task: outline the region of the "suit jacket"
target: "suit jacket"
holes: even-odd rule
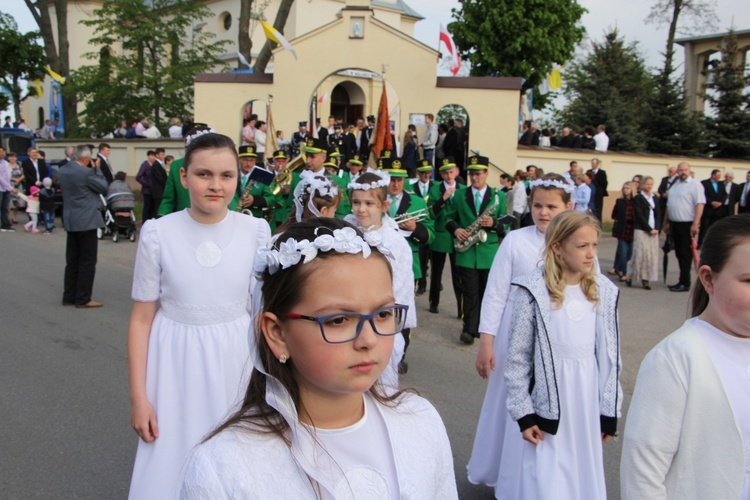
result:
[[[151,166],[151,186],[152,196],[154,200],[159,200],[163,197],[168,175],[162,163],[157,158]]]
[[[710,218],[718,212],[720,213],[724,211],[723,207],[714,208],[711,204],[712,202],[717,201],[723,204],[727,197],[727,195],[724,181],[718,181],[717,186],[718,190],[714,189],[712,181],[709,178],[701,182],[705,192],[706,202],[703,213],[703,218]]]
[[[505,194],[495,188],[487,187],[479,210],[476,209],[471,188],[466,187],[462,192],[456,191],[453,199],[452,210],[447,214],[446,229],[451,235],[455,234],[456,229],[461,228],[465,229],[473,223],[488,207],[493,201],[494,196],[498,197],[499,204],[491,213],[492,218],[496,219],[493,228],[483,228],[487,234],[486,242],[478,242],[464,253],[456,252],[456,265],[472,269],[490,269],[496,253],[499,247],[499,235],[504,233],[504,226],[496,222],[500,216],[507,214]]]
[[[328,131],[325,127],[320,126],[317,130],[317,132],[318,138],[326,140],[329,134]]]
[[[107,181],[108,185],[112,183],[114,179],[114,169],[107,158],[100,154],[97,155],[98,166],[102,174]]]
[[[345,154],[344,161],[348,161],[354,157],[354,155],[358,154],[356,143],[356,136],[352,133],[346,133],[343,137],[343,148],[340,152]]]
[[[738,204],[741,193],[740,186],[732,181],[728,196],[727,215],[734,215],[736,212],[736,207]],[[726,182],[725,184],[725,191],[726,189]]]
[[[746,213],[750,212],[750,189],[746,196],[745,204],[745,208],[740,205],[742,201],[741,197],[747,183],[743,183],[739,185],[738,190],[737,198],[738,202],[738,213]]]
[[[445,157],[454,157],[455,151],[457,147],[458,143],[458,138],[456,128],[452,128],[445,134],[445,138],[442,145],[442,149]]]
[[[58,175],[63,197],[63,226],[67,232],[82,232],[104,227],[104,223],[100,210],[101,203],[99,195],[107,195],[108,185],[98,168],[84,167],[75,161],[71,161],[59,170]]]
[[[607,190],[608,186],[608,182],[607,173],[602,169],[600,167],[595,175],[595,180],[597,188],[596,191],[596,198],[600,199],[604,197],[609,196]]]
[[[460,197],[463,190],[467,188],[465,184],[456,183],[456,190],[451,198],[446,201],[442,200],[445,192],[445,184],[441,181],[433,184],[429,192],[427,203],[434,221],[435,237],[430,246],[431,251],[446,253],[453,253],[454,251],[452,234],[447,231],[446,224],[448,215],[453,209],[453,201],[456,197]]]
[[[427,202],[429,192],[436,183],[435,181],[429,180],[427,186],[426,192],[421,192],[419,188],[419,182],[412,184],[412,186],[415,195],[421,197]]]
[[[30,194],[30,188],[36,184],[36,182],[40,182],[45,178],[49,176],[45,160],[39,158],[37,162],[39,177],[37,177],[37,174],[31,159],[27,159],[22,162],[21,167],[25,178],[24,183],[26,187],[26,195]]]

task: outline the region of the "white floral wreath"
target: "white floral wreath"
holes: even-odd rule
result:
[[[382,170],[379,170],[373,173],[381,178],[380,179],[369,183],[361,183],[354,181],[350,182],[347,186],[348,189],[353,190],[361,190],[365,191],[369,190],[388,186],[390,182],[390,177],[389,173]]]
[[[315,206],[313,200],[315,191],[321,196],[338,196],[339,191],[337,186],[332,183],[329,178],[321,177],[320,175],[308,170],[304,171],[300,174],[300,181],[296,187],[294,193],[294,201],[296,209],[295,217],[297,222],[301,222],[303,213],[302,198],[305,193],[310,194],[307,205],[310,212],[317,217],[321,216],[320,212]]]
[[[536,187],[541,186],[549,188],[554,188],[563,189],[566,193],[570,194],[574,194],[574,187],[568,183],[553,179],[539,179],[532,181],[529,185],[532,190]]]
[[[185,137],[185,146],[189,145],[191,141],[202,135],[210,133],[216,133],[215,129],[210,128],[206,128],[208,129],[199,130],[194,132],[190,134]]]
[[[280,269],[286,269],[301,263],[306,264],[313,260],[319,253],[333,251],[340,253],[357,254],[361,252],[364,258],[368,258],[371,253],[371,247],[375,247],[382,253],[386,255],[390,253],[382,243],[382,237],[377,233],[366,233],[363,239],[354,228],[347,227],[333,230],[333,234],[326,234],[318,235],[312,242],[306,239],[300,241],[290,238],[280,243],[279,248],[273,248],[278,236],[274,237],[269,245],[258,249],[253,268],[256,278],[260,280],[266,270],[272,275]]]

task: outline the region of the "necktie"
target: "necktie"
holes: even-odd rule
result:
[[[242,178],[242,189],[244,190],[246,186],[247,182],[249,176],[245,175],[243,175]]]
[[[718,183],[716,182],[712,182],[713,187],[715,192],[718,193]]]
[[[476,190],[475,195],[475,207],[477,214],[480,212],[481,205],[482,201],[482,197],[480,192]]]
[[[389,214],[392,218],[395,217],[398,209],[397,203],[396,202],[398,197],[396,196],[390,196],[390,199]]]

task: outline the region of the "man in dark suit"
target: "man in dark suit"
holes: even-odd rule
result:
[[[98,147],[98,154],[94,162],[99,169],[109,185],[114,181],[114,171],[109,161],[109,157],[111,152],[110,144],[102,143]]]
[[[445,136],[443,143],[443,149],[445,157],[449,157],[454,158],[453,154],[457,146],[458,139],[457,132],[454,125],[455,125],[454,121],[451,117],[446,123],[448,130]],[[459,175],[464,177],[463,173],[459,167]]]
[[[601,167],[601,161],[597,158],[591,159],[591,169],[595,175],[594,181],[596,184],[595,196],[596,216],[602,222],[603,206],[603,198],[608,196],[608,182],[607,173]]]
[[[316,118],[316,130],[318,138],[325,139],[327,139],[328,134],[328,129],[322,126],[320,118]]]
[[[750,171],[746,175],[746,182],[739,185],[738,204],[738,214],[746,213],[750,212]]]
[[[677,166],[669,166],[668,169],[668,176],[662,178],[660,184],[658,188],[658,193],[660,197],[659,201],[661,208],[661,213],[666,215],[666,210],[668,195],[668,191],[671,186],[678,180],[677,170]]]
[[[725,174],[724,183],[727,197],[724,203],[726,211],[725,215],[734,215],[736,212],[736,207],[738,203],[740,194],[740,186],[734,182],[734,173],[728,170]]]
[[[166,153],[164,148],[157,148],[155,151],[155,159],[151,167],[151,187],[154,212],[158,211],[159,206],[163,197],[168,175],[165,166]]]
[[[26,194],[30,194],[30,189],[32,186],[36,186],[40,188],[43,186],[42,180],[49,176],[47,167],[44,159],[40,158],[37,149],[32,147],[27,150],[29,158],[23,161],[21,166],[25,178]]]
[[[727,215],[724,203],[727,197],[727,193],[723,181],[721,181],[721,170],[715,168],[711,173],[711,177],[702,182],[705,194],[706,202],[701,220],[698,243],[699,247],[702,243],[706,233],[711,225],[716,221]]]
[[[63,194],[63,226],[67,232],[66,263],[62,305],[74,305],[78,308],[100,308],[102,304],[91,299],[97,259],[97,246],[98,242],[96,230],[105,226],[100,211],[100,196],[107,193],[107,183],[98,168],[92,165],[91,150],[88,146],[78,146],[73,154],[71,161],[61,168],[58,174]]]

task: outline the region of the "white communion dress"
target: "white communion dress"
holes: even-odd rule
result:
[[[184,210],[147,223],[143,226],[135,265],[132,300],[144,302],[159,301],[160,305],[152,324],[148,346],[146,392],[155,412],[160,436],[150,444],[139,439],[130,492],[130,499],[171,499],[178,497],[180,472],[190,451],[238,405],[244,393],[251,371],[247,339],[251,324],[249,312],[253,284],[252,271],[256,250],[270,240],[270,229],[266,221],[233,212],[220,222],[213,224],[199,224]]]

